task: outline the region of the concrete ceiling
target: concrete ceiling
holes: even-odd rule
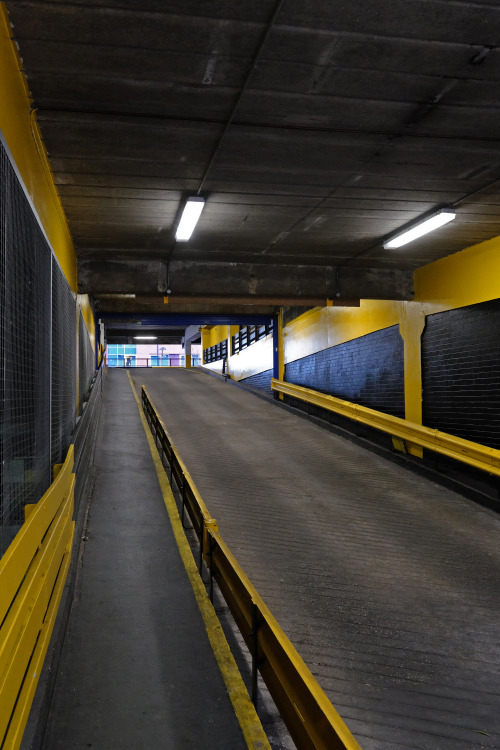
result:
[[[119,0],[75,2],[6,1],[55,177],[77,249],[81,292],[138,294],[138,298],[97,298],[107,310],[165,309],[163,294],[171,288],[169,310],[245,309],[253,302],[262,313],[280,304],[306,304],[305,299],[410,298],[412,269],[500,234],[500,153],[499,148],[500,4],[495,0],[257,0],[253,2],[173,0]],[[445,204],[457,207],[457,221],[399,250],[384,250],[382,240],[404,225]],[[190,243],[175,243],[174,231],[185,198],[198,194],[206,198],[205,210]]]

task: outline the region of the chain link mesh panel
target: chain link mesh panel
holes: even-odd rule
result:
[[[81,414],[84,402],[88,400],[88,396],[91,383],[95,373],[95,354],[91,344],[90,337],[81,312],[80,311],[78,320],[79,330],[78,345],[79,349],[78,353],[79,375],[79,414]]]
[[[57,263],[53,262],[52,275],[52,372],[51,393],[52,399],[51,422],[51,465],[64,462],[69,447],[76,420],[76,305],[74,297],[65,277]]]
[[[4,549],[24,520],[24,505],[38,501],[51,482],[50,429],[50,401],[51,277],[52,254],[3,147],[0,143],[0,376],[0,529],[1,533],[0,546]]]

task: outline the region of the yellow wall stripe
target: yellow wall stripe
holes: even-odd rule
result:
[[[73,291],[77,291],[77,275],[76,256],[66,219],[54,181],[46,151],[29,94],[29,89],[24,75],[20,58],[12,39],[12,31],[5,4],[0,1],[0,67],[1,75],[0,98],[0,127],[33,204],[63,271]]]
[[[185,535],[174,498],[161,460],[141,407],[141,404],[129,372],[127,372],[132,390],[139,412],[156,470],[166,508],[169,516],[176,542],[202,616],[208,636],[248,748],[255,750],[271,750],[269,742],[258,717],[228,644],[219,621],[201,580],[190,548]]]
[[[228,338],[228,325],[215,325],[209,328],[202,329],[203,335],[203,348],[209,348],[223,341]],[[235,327],[237,329],[239,328]]]
[[[415,301],[426,304],[426,315],[500,298],[500,237],[496,237],[429,264],[416,270],[414,274],[415,286]]]

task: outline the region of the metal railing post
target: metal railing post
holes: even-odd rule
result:
[[[201,577],[202,575],[203,556],[204,542],[205,518],[201,517],[200,540],[199,563],[199,573]]]
[[[182,502],[181,509],[181,523],[183,528],[186,529],[186,527],[184,523],[185,509],[185,493],[186,485],[184,477],[183,478],[182,483],[180,488]]]
[[[209,588],[209,595],[210,601],[213,605],[213,539],[211,534],[209,532],[209,571],[210,575]]]
[[[252,620],[252,630],[250,634],[252,641],[252,664],[251,687],[251,698],[257,712],[258,709],[258,631],[259,627],[258,618],[258,609],[255,603],[253,601],[251,606]]]

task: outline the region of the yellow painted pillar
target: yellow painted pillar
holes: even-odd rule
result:
[[[281,381],[284,381],[285,370],[284,357],[284,346],[283,323],[283,308],[281,307],[277,316],[276,315],[277,329],[273,335],[273,346],[274,350],[273,355],[273,365],[274,377]],[[283,400],[283,394],[279,392],[278,397],[279,400]]]
[[[279,380],[284,381],[285,370],[284,355],[284,346],[283,323],[283,308],[280,308],[278,316],[278,360],[279,376]]]
[[[425,313],[422,303],[409,302],[402,306],[402,318],[400,322],[400,330],[404,343],[404,375],[405,397],[405,420],[422,425],[422,380],[421,357],[421,338],[425,325]],[[407,450],[411,454],[422,458],[423,452],[421,447],[411,443],[407,443]]]
[[[210,337],[210,333],[207,329],[203,328],[201,330],[201,346],[202,350],[201,357],[201,363],[203,366],[204,360],[205,362],[204,352],[209,346]]]

